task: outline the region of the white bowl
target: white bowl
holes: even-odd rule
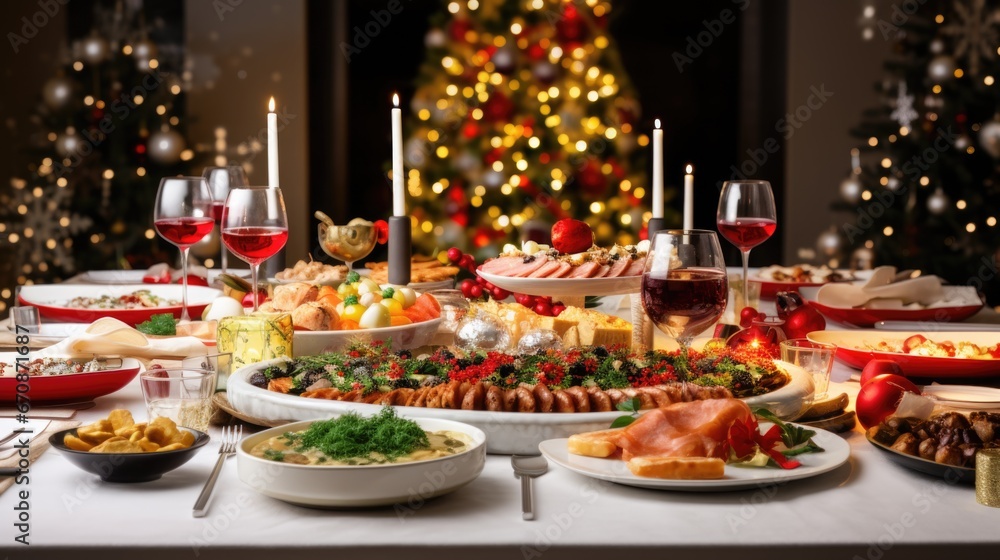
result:
[[[351,341],[360,337],[373,341],[385,341],[391,339],[393,349],[400,350],[410,349],[428,345],[436,335],[443,320],[439,317],[431,320],[405,325],[368,329],[325,331],[295,331],[293,335],[293,353],[295,357],[308,356],[343,350]]]
[[[450,430],[467,434],[473,441],[470,448],[458,454],[431,460],[394,464],[355,466],[329,466],[286,464],[253,456],[248,452],[260,442],[289,431],[299,431],[308,428],[314,421],[298,422],[263,431],[243,439],[237,449],[237,468],[240,479],[260,493],[279,500],[303,506],[337,508],[381,506],[402,503],[421,503],[425,500],[452,492],[474,480],[484,469],[486,449],[486,434],[478,428],[454,421],[431,419],[416,419],[417,423],[426,431]]]

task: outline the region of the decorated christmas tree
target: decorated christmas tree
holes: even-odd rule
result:
[[[640,120],[640,108],[607,29],[612,7],[609,1],[566,2],[562,0],[475,0],[467,2],[444,2],[445,10],[434,19],[426,38],[427,60],[421,69],[406,128],[404,155],[407,171],[408,205],[414,220],[414,242],[425,250],[456,245],[488,257],[503,243],[525,237],[545,239],[553,221],[571,216],[591,223],[599,244],[636,242],[648,216],[649,185],[646,178],[645,153],[649,139]]]
[[[861,159],[841,186],[841,199],[834,207],[851,213],[838,232],[850,247],[850,260],[856,264],[867,261],[937,274],[956,284],[973,285],[984,290],[994,304],[998,300],[997,264],[1000,236],[997,220],[1000,212],[1000,36],[1000,10],[995,3],[977,0],[917,2],[906,10],[896,10],[879,17],[875,34],[894,42],[893,56],[885,65],[887,76],[879,86],[884,95],[884,105],[864,112],[862,123],[853,130],[862,145]]]
[[[155,41],[160,26],[147,24],[141,2],[94,2],[94,26],[91,32],[65,49],[64,64],[43,86],[37,111],[31,120],[37,127],[21,147],[33,160],[21,177],[13,177],[0,195],[0,216],[6,285],[58,280],[82,270],[116,268],[131,264],[143,268],[157,251],[158,239],[152,228],[152,209],[160,177],[183,173],[194,152],[186,148],[180,120],[183,101],[181,77],[173,71],[180,66],[180,52],[176,44],[163,46]]]

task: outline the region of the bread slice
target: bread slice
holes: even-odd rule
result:
[[[717,458],[695,457],[664,457],[649,456],[645,457],[635,457],[627,462],[630,471],[637,476],[666,479],[718,479],[724,477],[725,462]]]
[[[568,439],[567,446],[569,453],[579,455],[594,457],[605,458],[614,454],[618,449],[616,442],[622,431],[621,427],[620,428],[610,429],[573,435]]]

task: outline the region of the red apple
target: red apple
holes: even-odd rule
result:
[[[577,253],[585,251],[591,248],[594,243],[594,234],[591,228],[587,223],[573,219],[567,218],[558,221],[552,226],[551,233],[552,246],[558,251],[562,253]]]
[[[862,387],[875,377],[882,374],[892,374],[902,376],[904,375],[902,369],[895,361],[882,359],[871,359],[865,366],[861,374],[860,383]]]
[[[863,385],[857,397],[855,406],[858,420],[866,429],[876,425],[895,412],[904,392],[911,392],[920,394],[919,388],[906,378],[898,375],[890,374],[882,374],[871,379],[867,384]]]

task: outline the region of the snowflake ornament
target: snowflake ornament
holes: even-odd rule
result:
[[[942,32],[954,38],[954,55],[956,59],[964,59],[970,75],[978,76],[981,62],[985,59],[995,58],[998,41],[998,34],[994,26],[1000,22],[1000,10],[987,11],[986,0],[970,0],[966,1],[955,2],[954,10],[957,15],[955,21],[942,27]]]
[[[907,86],[905,81],[900,81],[895,104],[895,108],[890,116],[893,119],[902,127],[910,129],[912,122],[920,116],[914,107],[915,96],[907,94]]]

